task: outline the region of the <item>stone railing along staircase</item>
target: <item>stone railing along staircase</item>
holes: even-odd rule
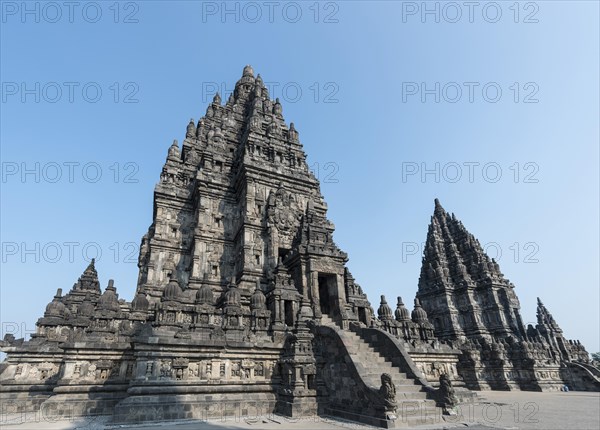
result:
[[[573,362],[566,362],[565,365],[569,372],[569,379],[572,386],[569,388],[584,391],[600,391],[600,370],[593,366],[585,363]]]
[[[427,397],[432,387],[425,387],[418,379],[412,378],[393,364],[358,335],[350,330],[342,330],[328,315],[323,315],[321,319],[321,325],[333,329],[344,345],[347,353],[362,380],[366,385],[374,390],[379,390],[381,383],[381,376],[384,372],[390,375],[396,388],[396,400],[398,405],[394,426],[411,426],[442,422],[442,409],[436,406],[436,401]],[[335,410],[333,414],[345,417],[343,411]],[[356,419],[356,417],[345,416],[350,419]]]

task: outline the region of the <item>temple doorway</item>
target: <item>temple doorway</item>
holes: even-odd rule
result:
[[[284,308],[285,324],[289,327],[293,327],[294,325],[294,319],[293,302],[288,300],[286,300],[284,304]]]
[[[359,307],[358,310],[358,315],[359,321],[365,324],[365,325],[369,325],[367,323],[367,318],[366,309],[363,307]]]
[[[319,274],[318,278],[319,294],[319,300],[321,313],[329,315],[332,311],[335,298],[337,294],[336,283],[336,275]]]

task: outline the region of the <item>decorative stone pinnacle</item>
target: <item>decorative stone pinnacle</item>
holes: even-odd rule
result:
[[[436,198],[434,201],[435,206],[434,215],[437,214],[441,214],[441,215],[445,214],[445,211],[440,202],[439,199]]]
[[[247,76],[254,77],[254,71],[251,65],[246,65],[243,70],[243,76]]]

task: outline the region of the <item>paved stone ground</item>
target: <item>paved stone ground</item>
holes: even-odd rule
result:
[[[455,417],[447,417],[444,422],[429,423],[419,428],[425,429],[447,429],[468,428],[472,430],[511,429],[592,429],[596,430],[600,428],[600,393],[573,392],[565,393],[509,392],[483,392],[477,405],[464,405],[458,408],[459,414]],[[133,430],[155,430],[161,428],[171,428],[175,430],[197,430],[278,429],[314,430],[347,429],[366,430],[372,427],[326,418],[316,420],[296,420],[275,416],[271,419],[233,419],[205,422],[198,421],[176,422],[135,426],[109,426],[107,417],[58,421],[36,420],[21,422],[20,417],[12,417],[0,416],[0,429],[15,430],[110,430],[122,429]],[[411,413],[418,414],[418,410]]]
[[[494,391],[481,392],[481,402],[473,408],[473,420],[468,416],[466,423],[475,421],[490,427],[506,429],[600,429],[600,393],[594,392],[547,392],[546,393],[519,391],[508,392]],[[465,413],[469,413],[469,409],[465,407]]]

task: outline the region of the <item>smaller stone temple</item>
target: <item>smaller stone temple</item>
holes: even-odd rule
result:
[[[470,234],[456,217],[447,213],[436,198],[435,208],[428,231],[417,295],[432,322],[436,338],[462,351],[459,363],[460,374],[467,387],[473,389],[501,389],[547,390],[560,389],[565,385],[578,389],[596,389],[597,369],[589,365],[589,355],[579,341],[566,340],[551,314],[538,298],[537,317],[538,325],[525,327],[520,314],[520,305],[513,284],[504,277],[496,261],[485,254],[478,240]],[[591,371],[589,383],[584,382],[580,376]]]
[[[187,123],[183,144],[171,144],[155,190],[152,222],[141,242],[137,291],[131,301],[119,297],[112,279],[102,291],[94,259],[66,294],[59,288],[37,323],[37,331],[28,341],[7,335],[0,344],[7,357],[0,365],[0,401],[2,414],[24,414],[41,411],[52,416],[110,415],[114,424],[181,419],[202,419],[280,414],[292,417],[334,416],[386,428],[432,423],[461,403],[475,400],[474,390],[557,390],[566,385],[575,390],[600,390],[600,372],[590,364],[589,355],[579,341],[567,340],[547,308],[538,299],[537,326],[523,326],[515,289],[459,220],[445,211],[437,200],[427,236],[418,290],[410,311],[401,297],[391,306],[383,295],[376,312],[347,267],[348,255],[333,242],[334,225],[327,217],[327,208],[316,177],[310,172],[295,124],[285,122],[281,102],[271,99],[260,76],[247,66],[225,105],[217,93],[201,119]]]

